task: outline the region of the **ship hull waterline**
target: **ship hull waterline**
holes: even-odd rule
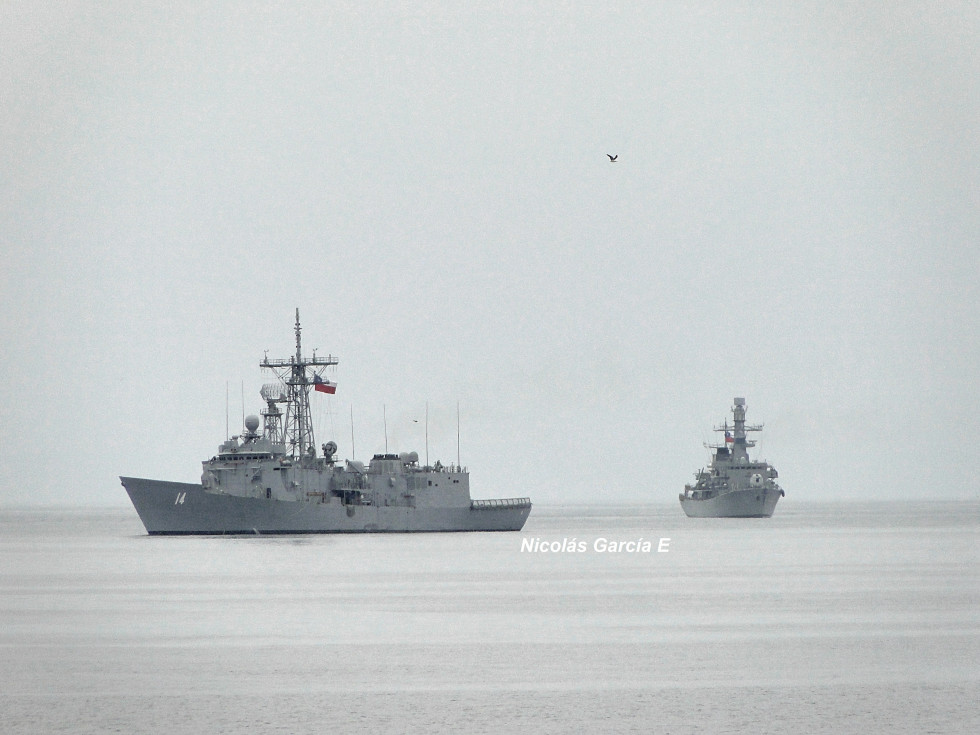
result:
[[[518,531],[522,529],[532,508],[530,504],[516,506],[504,504],[494,507],[480,502],[457,506],[428,507],[344,505],[339,502],[293,501],[236,496],[206,492],[200,484],[122,477],[121,481],[149,535],[217,535],[367,533]]]
[[[708,499],[696,499],[690,496],[679,495],[680,503],[687,517],[722,518],[768,518],[772,516],[777,502],[782,495],[782,490],[765,488],[766,489],[746,489],[727,492]]]

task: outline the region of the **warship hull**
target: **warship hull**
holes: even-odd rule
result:
[[[505,500],[486,501],[475,500],[459,506],[429,507],[346,505],[336,498],[332,502],[308,501],[288,501],[206,492],[201,484],[184,483],[125,477],[121,481],[148,533],[152,535],[210,535],[423,532],[490,531],[520,531],[531,510],[531,503]]]
[[[776,505],[783,492],[779,489],[764,488],[736,490],[727,492],[708,499],[696,499],[690,496],[680,495],[680,502],[687,517],[734,518],[767,518],[772,516]]]

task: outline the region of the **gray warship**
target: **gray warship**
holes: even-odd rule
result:
[[[355,460],[337,461],[335,442],[324,443],[317,453],[310,410],[310,390],[334,394],[336,386],[322,375],[327,368],[339,364],[334,356],[302,356],[301,327],[297,308],[295,330],[296,354],[287,359],[261,361],[260,367],[277,375],[278,383],[265,384],[260,393],[266,404],[259,416],[245,417],[243,433],[221,443],[217,454],[204,462],[200,484],[119,477],[149,535],[277,534],[491,531],[520,531],[532,508],[530,498],[470,499],[468,469],[457,465],[420,465],[417,452],[375,454],[367,466]]]
[[[764,461],[752,461],[748,454],[748,448],[755,446],[755,442],[746,439],[746,431],[762,431],[762,426],[745,426],[746,407],[744,397],[735,397],[733,406],[734,426],[730,427],[727,422],[713,430],[725,433],[724,443],[704,445],[714,451],[708,468],[695,472],[695,485],[688,484],[678,498],[687,517],[719,517],[744,518],[771,517],[778,501],[785,493],[776,482],[778,474],[773,466]]]

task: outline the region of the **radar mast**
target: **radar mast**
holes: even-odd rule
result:
[[[288,452],[295,460],[308,456],[315,456],[315,446],[309,399],[310,389],[318,380],[326,367],[338,365],[338,360],[332,356],[319,357],[314,353],[313,358],[304,358],[302,354],[301,341],[301,328],[298,308],[297,307],[295,327],[296,355],[288,359],[271,360],[266,356],[260,364],[261,368],[271,370],[275,373],[285,388],[285,399],[286,407],[285,418],[282,428],[282,440],[288,447]]]
[[[725,442],[717,444],[705,444],[705,448],[718,449],[731,448],[734,457],[748,457],[747,448],[756,446],[756,441],[747,439],[746,432],[763,430],[763,425],[746,425],[745,417],[746,413],[745,397],[735,397],[732,409],[734,417],[734,425],[730,426],[726,420],[723,425],[714,427],[714,431],[725,433]],[[727,447],[730,443],[733,447]]]

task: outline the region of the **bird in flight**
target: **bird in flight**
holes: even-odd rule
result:
[[[607,154],[610,160],[610,162],[616,162],[618,157],[618,154],[614,155],[610,154]]]

